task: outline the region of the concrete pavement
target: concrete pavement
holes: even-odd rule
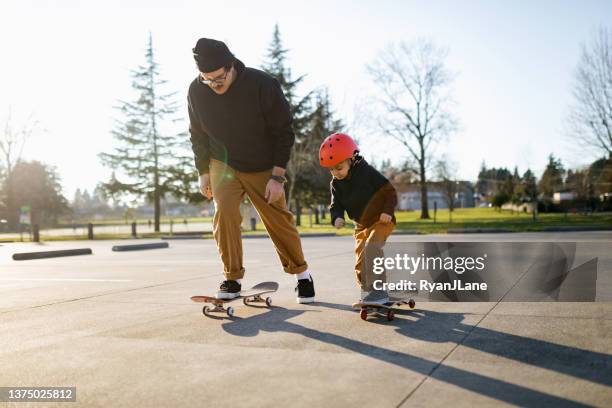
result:
[[[280,282],[272,310],[234,303],[237,315],[231,320],[225,317],[207,318],[189,296],[213,292],[220,282],[222,269],[213,240],[173,241],[168,249],[113,254],[111,246],[131,241],[57,242],[46,244],[1,244],[0,249],[0,349],[0,386],[77,386],[77,406],[243,406],[247,405],[290,406],[365,406],[388,407],[517,405],[522,406],[612,406],[612,303],[419,303],[416,310],[398,313],[392,323],[380,318],[364,322],[349,307],[358,295],[352,270],[352,237],[304,238],[302,242],[316,283],[318,303],[298,306],[293,296],[294,279],[283,274],[269,239],[243,240],[247,273],[243,287],[268,279]],[[431,240],[582,240],[612,243],[612,232],[578,232],[434,236],[392,236],[391,242]],[[18,262],[9,259],[13,252],[87,247],[92,247],[94,255]]]

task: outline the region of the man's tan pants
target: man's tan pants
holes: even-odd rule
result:
[[[382,279],[384,283],[386,279],[385,273],[374,277],[371,266],[367,269],[365,264],[364,266],[366,245],[368,246],[368,259],[370,260],[375,257],[384,256],[383,248],[387,239],[391,234],[395,226],[394,222],[384,223],[379,221],[369,227],[365,227],[357,223],[354,231],[355,245],[355,272],[358,285],[364,290],[368,291],[372,290],[372,286],[374,279]],[[367,275],[364,271],[368,271]]]
[[[215,213],[213,223],[213,232],[224,267],[224,275],[227,280],[241,279],[244,275],[242,243],[240,229],[242,218],[240,211],[240,204],[246,194],[257,211],[265,227],[273,242],[285,272],[293,275],[307,270],[307,264],[304,259],[300,238],[294,222],[293,214],[287,209],[284,193],[276,202],[268,204],[265,195],[266,187],[272,173],[272,169],[260,172],[248,173],[238,171],[219,161],[212,159],[210,163],[210,179],[215,207]]]

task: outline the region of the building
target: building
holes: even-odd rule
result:
[[[576,199],[576,194],[573,192],[555,192],[553,195],[553,200],[552,198],[553,203],[558,204],[565,201],[570,201]]]
[[[416,183],[392,183],[397,191],[398,199],[398,204],[397,209],[406,211],[413,210],[421,210],[421,197],[420,184]],[[454,198],[454,208],[473,208],[475,205],[473,184],[468,181],[457,181],[457,191]],[[442,186],[441,182],[430,182],[427,189],[428,201],[428,206],[431,211],[436,205],[438,209],[448,209],[447,199]]]

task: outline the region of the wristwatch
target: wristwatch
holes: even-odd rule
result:
[[[271,175],[270,178],[271,179],[276,181],[282,184],[286,183],[287,181],[287,180],[284,176],[276,175]]]

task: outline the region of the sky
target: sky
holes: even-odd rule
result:
[[[437,144],[435,155],[445,155],[456,163],[458,179],[475,181],[483,160],[488,167],[517,167],[522,174],[529,166],[539,177],[551,153],[562,159],[566,167],[581,167],[599,157],[596,153],[572,143],[567,131],[566,119],[572,100],[573,74],[580,57],[581,45],[589,41],[599,25],[612,28],[612,2],[608,1],[309,1],[159,1],[25,1],[5,0],[0,3],[0,124],[2,128],[10,108],[16,128],[33,115],[44,129],[28,140],[22,158],[57,166],[66,198],[72,199],[76,188],[92,190],[98,182],[107,180],[111,170],[101,164],[96,154],[113,150],[112,124],[119,117],[112,107],[132,95],[130,71],[143,63],[148,33],[152,35],[156,58],[169,91],[176,91],[182,115],[186,119],[186,89],[197,73],[190,50],[200,36],[223,40],[247,66],[261,67],[275,27],[278,23],[284,46],[289,49],[288,62],[294,75],[306,75],[301,91],[327,86],[336,114],[348,124],[357,123],[356,112],[368,108],[378,89],[365,69],[388,44],[425,38],[448,50],[446,66],[454,78],[450,88],[454,99],[453,111],[460,123],[460,129]],[[354,127],[366,158],[375,160],[390,159],[397,164],[407,158],[405,149],[374,130]]]

